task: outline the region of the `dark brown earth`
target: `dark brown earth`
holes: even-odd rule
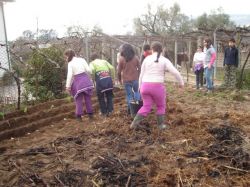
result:
[[[93,97],[93,104],[96,110],[94,120],[90,122],[87,117],[83,117],[83,122],[78,122],[73,118],[74,104],[68,99],[55,100],[31,107],[25,112],[17,112],[6,115],[4,120],[0,121],[0,186],[124,186],[246,186],[250,186],[250,104],[248,92],[220,91],[208,95],[201,91],[196,91],[189,87],[182,92],[175,89],[173,85],[168,85],[169,92],[168,96],[166,120],[170,128],[164,131],[158,130],[155,117],[152,112],[142,124],[144,128],[135,131],[128,129],[132,119],[126,115],[126,105],[123,90],[115,90],[115,111],[112,116],[105,118],[99,115],[97,100]]]

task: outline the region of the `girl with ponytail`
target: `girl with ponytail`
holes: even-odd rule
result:
[[[140,126],[140,122],[151,112],[152,105],[155,104],[157,108],[156,114],[157,116],[157,122],[159,129],[164,129],[168,127],[164,123],[165,119],[166,101],[166,93],[164,79],[165,81],[165,72],[167,71],[171,73],[178,81],[181,88],[184,86],[184,83],[180,73],[177,70],[170,61],[161,54],[163,50],[162,49],[162,45],[158,42],[154,42],[151,47],[153,52],[152,55],[146,57],[142,63],[141,72],[139,78],[139,87],[141,96],[143,101],[143,105],[138,112],[133,121],[130,128],[137,128]]]

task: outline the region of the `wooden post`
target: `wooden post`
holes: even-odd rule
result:
[[[188,42],[188,56],[189,60],[187,62],[187,82],[189,82],[189,74],[191,63],[193,66],[192,61],[193,58],[191,56],[192,45],[192,41],[190,39]]]
[[[175,64],[174,62],[175,67],[177,67],[177,59],[178,45],[177,47],[178,44],[176,39],[175,41],[175,45],[174,56],[174,60]]]
[[[86,61],[89,62],[89,51],[88,38],[88,34],[86,31],[85,36],[85,49],[86,57]]]
[[[115,51],[112,47],[111,52],[111,62],[114,67],[115,67]]]
[[[104,46],[104,41],[102,41],[101,46],[101,58],[104,59],[104,55],[105,51],[104,49],[105,45]]]
[[[190,67],[188,67],[190,70],[191,63],[193,66],[192,62],[192,58],[191,53],[192,55],[191,51],[192,53],[192,42],[190,39],[188,42],[188,55],[189,61],[187,62],[189,62],[188,66]]]
[[[218,53],[217,52],[217,37],[216,33],[217,31],[217,27],[214,31],[213,35],[214,37],[214,48],[217,56]],[[215,77],[216,79],[217,69],[217,60],[216,58],[214,65],[213,81],[214,82]]]

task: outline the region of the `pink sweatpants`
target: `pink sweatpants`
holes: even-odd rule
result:
[[[156,114],[158,115],[162,115],[165,114],[166,108],[166,94],[165,85],[162,83],[142,83],[140,90],[141,96],[143,101],[143,105],[137,113],[143,116],[147,116],[151,111],[153,104],[156,104],[157,110]]]

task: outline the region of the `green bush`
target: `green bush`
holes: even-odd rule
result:
[[[53,98],[57,98],[61,94],[63,90],[63,81],[66,75],[62,51],[54,47],[49,47],[51,48],[37,50],[33,51],[28,61],[28,67],[24,73],[24,77],[25,97],[27,99],[31,97],[39,101],[45,101]],[[51,63],[50,59],[58,63],[61,68],[57,68],[55,64]]]

